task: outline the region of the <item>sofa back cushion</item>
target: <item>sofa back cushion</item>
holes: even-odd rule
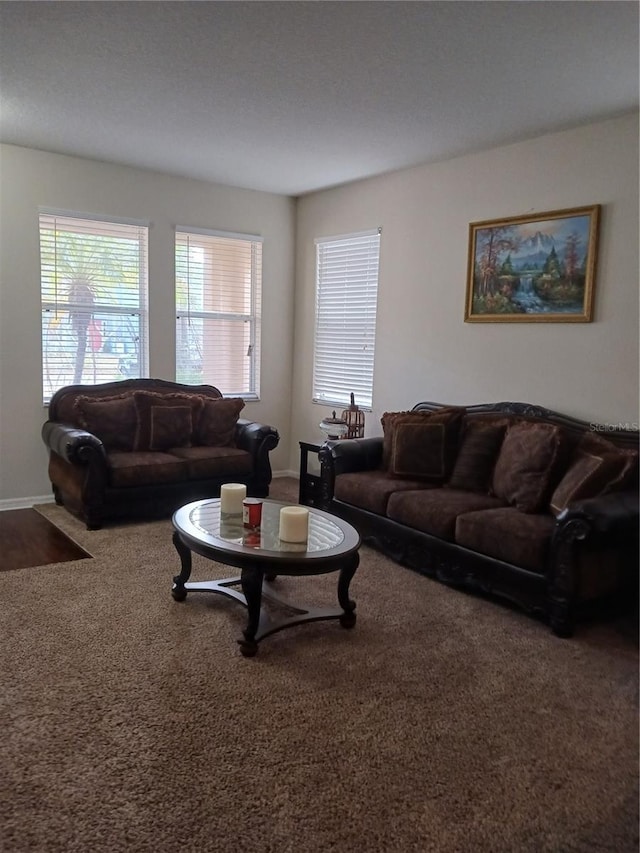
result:
[[[96,400],[131,395],[135,392],[141,391],[165,394],[177,393],[190,396],[194,394],[205,399],[218,399],[223,396],[217,387],[210,385],[187,385],[160,379],[138,378],[90,385],[77,385],[65,386],[54,393],[48,407],[48,417],[52,421],[70,425],[80,425],[77,419],[76,401],[79,396],[84,396]]]
[[[454,407],[448,407],[434,412],[385,412],[381,420],[384,433],[382,466],[393,476],[435,482],[443,482],[449,475],[455,456],[460,426],[465,409]]]
[[[605,439],[586,433],[577,445],[571,464],[552,494],[550,501],[551,510],[556,514],[561,513],[571,502],[583,499],[596,497],[600,495],[630,487],[637,480],[638,453],[633,450],[619,448]]]
[[[507,430],[494,468],[492,480],[492,493],[509,504],[524,512],[533,513],[540,511],[548,501],[550,492],[557,480],[560,466],[563,462],[566,449],[566,439],[560,426],[530,421],[521,421],[511,425]]]
[[[446,473],[446,428],[444,423],[433,423],[401,422],[396,425],[393,435],[389,472],[392,476],[420,480],[443,481]]]
[[[194,444],[203,446],[216,447],[235,447],[235,430],[240,413],[246,404],[242,398],[220,398],[220,399],[203,401],[203,407],[198,419],[194,432]]]
[[[112,397],[96,398],[82,395],[76,396],[73,407],[75,416],[74,420],[83,428],[99,438],[103,443],[107,451],[129,451],[133,450],[136,432],[137,414],[133,396],[130,392]]]
[[[135,434],[134,451],[159,451],[177,447],[191,446],[193,428],[204,405],[201,396],[176,393],[165,394],[153,392],[137,391],[133,394],[137,418],[137,426]]]
[[[595,433],[590,432],[583,435],[577,446],[576,451],[603,454],[611,453],[619,457],[622,461],[620,476],[610,484],[616,489],[637,485],[639,453],[637,449],[623,448]],[[612,490],[607,487],[607,491]]]
[[[469,421],[465,424],[453,470],[447,486],[454,489],[488,494],[490,488],[493,470],[504,438],[508,423],[505,418],[500,422]]]

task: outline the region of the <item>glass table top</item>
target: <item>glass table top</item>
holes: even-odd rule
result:
[[[186,505],[174,514],[173,523],[177,530],[190,536],[205,544],[235,550],[251,549],[257,551],[304,554],[311,556],[336,550],[341,551],[357,547],[360,541],[356,530],[344,521],[325,512],[309,507],[309,535],[307,543],[290,543],[279,539],[280,511],[283,507],[294,505],[265,499],[262,506],[262,515],[260,529],[244,528],[242,515],[221,515],[219,499],[210,499]]]

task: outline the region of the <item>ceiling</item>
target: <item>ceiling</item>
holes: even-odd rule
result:
[[[28,2],[0,2],[0,140],[7,143],[150,169],[192,178],[294,196],[416,164],[429,163],[620,115],[638,108],[639,70],[638,3],[605,1],[439,2],[332,2],[325,0],[306,2],[153,2]]]

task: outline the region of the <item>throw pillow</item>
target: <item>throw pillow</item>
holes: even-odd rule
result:
[[[205,400],[194,434],[194,444],[208,446],[235,446],[235,430],[239,415],[245,405],[243,398],[221,398],[214,400]]]
[[[521,421],[510,426],[506,433],[495,466],[492,479],[492,491],[495,496],[524,512],[531,513],[538,512],[544,504],[554,483],[558,466],[562,458],[565,446],[564,436],[560,427],[552,424]]]
[[[135,451],[158,451],[176,447],[190,446],[194,424],[202,408],[202,400],[201,396],[176,393],[165,394],[148,391],[138,391],[133,394],[137,417],[137,426],[134,447]]]
[[[619,447],[610,441],[592,433],[586,433],[581,439],[578,446],[578,451],[597,455],[612,454],[620,460],[620,469],[617,476],[606,486],[602,493],[622,489],[636,484],[638,472],[638,462],[639,454],[637,450]]]
[[[152,405],[149,414],[150,420],[149,451],[158,451],[167,450],[173,447],[190,447],[193,427],[191,406],[169,405]]]
[[[573,501],[594,497],[631,486],[637,476],[638,451],[618,447],[606,439],[587,432],[578,443],[572,463],[553,493],[550,502],[551,509],[557,514],[561,512]]]
[[[571,502],[587,498],[595,497],[607,490],[611,490],[612,484],[619,480],[625,461],[620,455],[607,453],[596,455],[588,453],[577,452],[574,461],[554,491],[550,501],[551,509],[557,514],[563,511]]]
[[[414,452],[413,463],[416,470],[430,471],[437,457],[442,460],[438,465],[438,474],[422,474],[424,478],[443,480],[449,475],[455,454],[460,426],[465,409],[461,407],[447,407],[433,412],[421,411],[385,412],[381,419],[384,434],[382,467],[390,472],[396,460],[407,473],[402,476],[413,476],[408,470],[412,466],[411,447]],[[423,427],[427,425],[440,425],[445,428],[440,431],[442,446],[439,450],[435,443],[438,430],[424,430],[422,436],[426,444],[421,447],[420,430],[402,430],[403,434],[398,446],[402,453],[402,459],[393,460],[396,430],[410,426]],[[427,455],[429,459],[421,459],[421,455]]]
[[[77,397],[74,403],[74,408],[80,426],[100,439],[108,451],[129,451],[133,450],[137,421],[135,404],[132,394],[128,393],[111,397],[97,398],[82,395]]]
[[[447,484],[452,489],[488,494],[493,470],[506,430],[506,424],[496,425],[470,422],[464,432],[451,476]]]
[[[393,434],[389,471],[394,477],[417,479],[442,480],[445,475],[445,425],[441,423],[411,423],[401,422],[396,425]]]

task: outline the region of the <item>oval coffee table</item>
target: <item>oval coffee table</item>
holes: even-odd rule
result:
[[[181,572],[173,580],[172,596],[177,601],[184,601],[188,593],[199,591],[225,595],[243,604],[248,610],[248,623],[239,642],[243,656],[254,656],[262,639],[285,628],[302,623],[327,619],[338,619],[343,628],[353,628],[356,621],[355,602],[348,597],[349,585],[359,564],[358,550],[361,542],[358,532],[347,522],[326,512],[309,507],[309,538],[306,544],[285,543],[279,539],[279,512],[285,503],[268,500],[263,501],[261,528],[255,531],[243,528],[242,515],[221,516],[219,499],[206,499],[187,504],[174,513],[172,521],[174,527],[173,542],[181,561]],[[330,573],[339,570],[337,595],[340,608],[311,608],[292,603],[279,595],[270,582],[280,575],[301,576]],[[240,576],[201,582],[189,582],[192,565],[192,553],[241,569]],[[292,614],[277,621],[261,606],[263,598],[280,605]],[[232,588],[239,585],[241,590]]]

